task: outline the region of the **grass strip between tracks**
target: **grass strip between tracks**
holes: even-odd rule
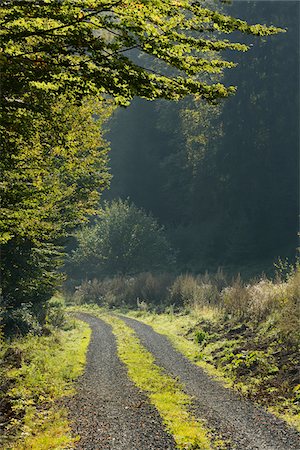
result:
[[[225,387],[237,390],[246,396],[246,393],[255,387],[255,377],[250,375],[242,381],[238,381],[233,373],[221,367],[217,368],[210,362],[203,360],[206,358],[210,360],[212,351],[218,348],[222,348],[226,351],[226,343],[230,344],[230,341],[223,340],[221,336],[218,341],[213,344],[203,347],[196,342],[195,338],[191,340],[191,335],[190,330],[196,330],[200,319],[206,319],[206,321],[212,322],[218,318],[218,313],[207,308],[196,314],[172,314],[168,313],[162,314],[157,314],[149,312],[130,311],[123,316],[135,319],[148,325],[156,332],[167,337],[170,341],[175,349],[181,353],[192,362],[203,369],[206,373],[221,383]],[[300,431],[300,418],[299,413],[294,414],[290,403],[282,397],[278,397],[277,404],[270,406],[264,404],[263,407]],[[228,345],[228,354],[232,351]],[[224,367],[230,367],[229,363]]]
[[[200,318],[192,315],[157,314],[133,312],[129,312],[123,316],[135,319],[148,325],[156,332],[165,336],[170,340],[174,348],[195,364],[204,370],[216,380],[222,383],[223,387],[232,388],[234,385],[234,381],[227,376],[219,369],[215,368],[212,364],[208,363],[202,359],[201,349],[198,343],[194,340],[187,339],[184,335],[191,328],[195,327]],[[208,315],[209,311],[205,311]]]
[[[153,355],[143,347],[133,330],[120,319],[102,313],[100,317],[112,326],[113,332],[116,337],[119,358],[126,364],[129,376],[138,387],[146,392],[151,402],[159,412],[167,429],[173,436],[178,449],[199,449],[204,450],[212,448],[208,432],[203,423],[195,418],[189,411],[189,406],[192,400],[191,397],[184,393],[181,385],[178,381],[166,374],[164,370],[155,364]]]

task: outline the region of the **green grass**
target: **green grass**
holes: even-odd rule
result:
[[[179,382],[168,375],[161,368],[155,364],[152,354],[143,347],[132,329],[126,325],[120,319],[107,315],[101,315],[102,319],[111,324],[112,328],[117,340],[118,354],[121,360],[126,364],[129,376],[137,386],[148,394],[150,401],[156,408],[159,412],[165,424],[168,431],[172,434],[179,449],[210,449],[211,445],[207,430],[202,422],[196,419],[189,411],[189,406],[192,399],[188,395],[184,393],[182,387]]]
[[[27,336],[13,341],[9,346],[22,357],[21,367],[13,367],[13,363],[8,363],[3,375],[10,386],[6,394],[10,401],[13,413],[13,417],[6,428],[8,439],[3,448],[15,450],[43,450],[72,448],[76,439],[72,436],[65,409],[55,402],[63,397],[74,393],[73,381],[83,372],[86,358],[86,354],[91,332],[87,324],[73,319],[72,328],[65,330],[56,330],[49,336]]]
[[[170,376],[161,368],[155,364],[153,355],[143,347],[140,342],[134,331],[120,319],[109,314],[106,309],[91,305],[80,307],[80,311],[89,313],[98,317],[105,321],[111,325],[117,342],[118,355],[125,364],[127,368],[129,376],[136,385],[147,394],[151,403],[155,406],[162,418],[168,432],[170,432],[174,438],[178,449],[194,450],[198,449],[205,450],[215,448],[220,450],[224,448],[224,444],[222,440],[216,440],[212,443],[210,438],[209,431],[203,421],[195,418],[189,409],[193,399],[183,391],[183,387],[178,381]]]
[[[158,314],[147,312],[141,314],[140,312],[130,312],[125,315],[134,318],[152,327],[157,332],[168,337],[168,338],[176,349],[198,366],[202,368],[225,386],[228,387],[233,387],[233,381],[223,373],[211,364],[203,360],[204,355],[197,341],[197,334],[193,340],[187,338],[186,336],[191,329],[195,328],[199,320],[199,313],[181,314]],[[205,309],[201,317],[205,316],[207,319],[214,320],[213,313],[210,309]]]
[[[151,326],[155,331],[168,337],[176,349],[187,357],[195,364],[203,369],[226,387],[236,389],[242,394],[260,403],[271,412],[281,418],[300,431],[299,399],[296,395],[290,399],[275,395],[271,396],[269,402],[267,396],[261,399],[261,385],[265,388],[269,385],[269,394],[274,390],[272,381],[279,369],[274,362],[272,354],[278,348],[272,345],[272,340],[267,352],[254,349],[241,353],[237,350],[241,347],[247,349],[247,337],[241,336],[235,339],[229,339],[221,334],[215,337],[212,342],[198,343],[199,337],[199,322],[204,320],[208,323],[223,325],[217,311],[206,309],[202,311],[195,311],[188,314],[158,314],[138,311],[126,313],[126,316],[135,318]],[[266,336],[257,335],[252,342],[256,341],[261,342]],[[238,376],[238,371],[244,369],[244,376]],[[252,362],[256,368],[256,372],[251,371]]]

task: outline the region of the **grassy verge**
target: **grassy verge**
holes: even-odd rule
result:
[[[178,382],[168,375],[159,367],[154,363],[154,359],[151,353],[146,350],[140,343],[133,330],[122,322],[122,320],[113,317],[105,316],[103,318],[112,325],[114,333],[117,339],[118,353],[121,360],[126,364],[129,376],[139,388],[147,392],[151,402],[159,412],[167,428],[172,435],[179,449],[210,449],[211,447],[209,436],[202,422],[194,418],[188,410],[188,406],[191,402],[191,398],[183,392],[182,387]]]
[[[171,313],[161,314],[157,314],[149,312],[132,311],[125,314],[127,316],[137,319],[152,327],[157,332],[164,335],[169,338],[175,348],[194,363],[203,369],[227,387],[232,387],[233,383],[231,379],[223,372],[205,360],[201,348],[195,339],[191,338],[190,334],[197,326],[199,322],[199,318],[198,314],[177,314]],[[210,310],[206,309],[203,313],[206,318],[215,322],[217,316]]]
[[[96,315],[111,325],[117,341],[118,354],[120,358],[125,364],[127,368],[129,376],[137,386],[147,394],[151,402],[159,412],[167,429],[173,436],[178,449],[199,449],[204,450],[214,448],[220,449],[224,448],[221,440],[217,442],[211,443],[209,433],[202,421],[198,420],[190,413],[189,409],[192,399],[188,395],[183,392],[182,386],[178,381],[167,375],[165,371],[154,363],[154,359],[151,353],[146,350],[141,344],[134,331],[121,320],[106,313],[99,308],[95,308],[87,307],[80,310]]]
[[[196,364],[223,383],[226,387],[233,387],[245,396],[267,408],[293,426],[300,430],[300,416],[299,412],[300,392],[300,386],[297,382],[297,355],[292,347],[286,348],[284,343],[277,335],[272,323],[266,322],[255,328],[248,322],[235,321],[231,318],[226,320],[217,310],[202,309],[204,310],[187,314],[155,314],[147,312],[133,312],[126,314],[151,326],[156,331],[168,337],[173,344],[175,348]]]
[[[74,391],[72,382],[82,373],[85,363],[86,352],[90,336],[90,328],[85,323],[75,320],[70,320],[67,327],[63,330],[55,330],[48,336],[28,336],[14,340],[9,344],[2,343],[2,349],[3,363],[1,367],[1,383],[4,388],[1,397],[1,402],[5,420],[2,445],[4,449],[19,450],[34,450],[63,449],[72,448],[75,440],[71,433],[65,409],[59,405],[58,400],[67,395],[72,395]]]

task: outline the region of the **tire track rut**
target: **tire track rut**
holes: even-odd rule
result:
[[[241,398],[237,393],[225,388],[218,382],[209,377],[201,368],[195,365],[180,353],[174,349],[168,338],[155,332],[151,327],[134,319],[121,317],[127,325],[131,326],[137,334],[143,344],[154,356],[157,364],[164,368],[171,376],[178,377],[185,386],[187,393],[195,398],[193,406],[194,413],[200,418],[206,419],[209,426],[223,437],[223,439],[230,440],[231,444],[230,448],[240,450],[300,450],[300,434],[280,420],[252,403]]]
[[[81,437],[75,449],[86,450],[172,450],[176,448],[174,440],[164,429],[160,415],[157,411],[149,402],[146,396],[129,380],[125,366],[118,358],[115,339],[110,326],[101,320],[86,314],[80,313],[75,316],[88,323],[92,329],[92,336],[87,355],[87,364],[85,372],[78,382],[76,395],[66,400],[65,404],[69,411],[69,417],[72,422],[73,433]]]

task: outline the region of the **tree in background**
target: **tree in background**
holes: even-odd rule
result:
[[[261,38],[254,47],[252,59],[246,64],[236,55],[239,66],[232,76],[240,87],[234,101],[229,100],[224,106],[222,117],[224,125],[224,137],[221,143],[218,158],[218,170],[223,180],[222,187],[227,214],[223,222],[224,238],[224,255],[227,260],[237,264],[241,261],[270,261],[278,256],[291,258],[295,257],[297,242],[299,191],[299,63],[299,1],[284,2],[247,2],[244,6],[235,1],[232,6],[232,14],[238,14],[243,10],[248,20],[254,21],[258,18],[275,23],[284,23],[287,28],[287,33],[267,40]]]
[[[127,201],[116,200],[111,203],[106,203],[99,217],[92,226],[86,226],[76,233],[78,246],[67,262],[67,271],[71,277],[78,280],[89,279],[106,276],[114,276],[118,274],[131,275],[147,271],[156,271],[170,268],[174,263],[174,253],[162,229],[154,218]]]
[[[211,103],[228,96],[236,90],[219,83],[199,80],[198,74],[217,74],[236,65],[220,58],[211,59],[206,56],[210,51],[219,52],[223,50],[246,51],[249,47],[242,43],[232,43],[220,35],[237,32],[259,36],[280,32],[277,28],[250,24],[204,7],[200,3],[187,0],[158,0],[154,1],[110,0],[51,1],[9,0],[2,4],[0,10],[1,39],[0,54],[1,87],[0,98],[1,168],[4,176],[0,186],[3,197],[3,217],[1,221],[0,240],[3,244],[2,257],[2,304],[7,308],[14,308],[27,302],[43,306],[46,298],[50,297],[57,284],[56,270],[60,256],[60,246],[67,235],[92,213],[99,200],[99,194],[108,184],[105,147],[101,134],[92,118],[100,106],[90,102],[92,97],[103,103],[99,117],[106,116],[104,98],[112,97],[117,104],[128,105],[133,96],[140,96],[151,100],[161,98],[176,100],[191,93]],[[146,54],[146,67],[134,62],[138,53]],[[151,69],[154,58],[162,63],[162,70],[158,73]]]
[[[111,199],[115,197],[130,198],[140,207],[152,212],[165,227],[172,245],[179,250],[177,260],[182,270],[203,271],[207,269],[216,270],[219,265],[238,272],[250,265],[251,275],[270,269],[274,260],[279,256],[292,258],[296,248],[298,180],[297,174],[299,147],[299,39],[299,2],[234,2],[228,9],[232,14],[246,17],[248,21],[254,22],[261,18],[268,23],[285,24],[288,28],[287,33],[268,39],[254,39],[249,36],[247,42],[252,45],[251,60],[243,60],[243,55],[236,55],[235,59],[239,64],[235,71],[223,74],[223,80],[233,79],[238,87],[237,94],[221,104],[211,105],[189,98],[176,103],[162,101],[149,104],[142,100],[135,100],[128,110],[119,110],[110,122],[111,162],[113,177],[111,188],[106,195]]]

